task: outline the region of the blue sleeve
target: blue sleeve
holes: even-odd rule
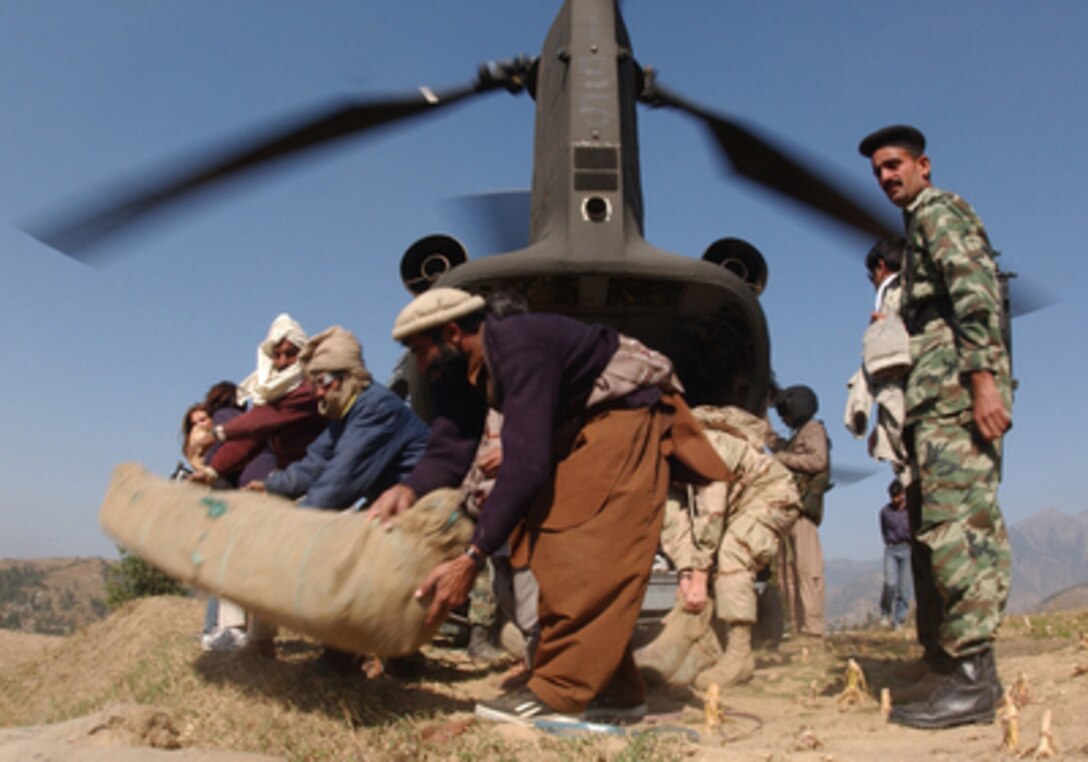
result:
[[[311,487],[327,467],[335,448],[330,425],[309,446],[304,458],[288,466],[285,470],[272,472],[264,481],[265,487],[268,492],[294,499],[308,492]]]
[[[391,405],[388,398],[380,396],[369,398],[364,392],[354,404],[361,406],[357,411],[351,411],[344,430],[320,475],[309,486],[301,505],[337,509],[348,508],[370,491],[375,483],[399,453],[398,421],[401,414],[399,401]]]
[[[886,506],[880,510],[880,522],[882,538],[886,544],[889,543],[889,540],[892,535],[891,517],[889,516],[889,512]]]

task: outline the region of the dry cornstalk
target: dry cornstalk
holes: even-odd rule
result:
[[[1007,702],[1011,700],[1019,710],[1029,704],[1031,700],[1029,682],[1027,675],[1021,671],[1010,690],[1007,690],[1005,698]]]
[[[1047,759],[1055,757],[1058,751],[1057,745],[1054,741],[1051,731],[1051,711],[1046,709],[1042,719],[1039,742],[1032,756],[1033,759]]]
[[[811,726],[805,726],[798,737],[795,742],[794,747],[797,751],[821,749],[824,743],[817,737]]]
[[[810,653],[808,647],[802,647],[800,653],[800,661],[803,665],[808,663]]]
[[[704,712],[706,724],[709,729],[716,729],[720,724],[720,689],[718,683],[711,683],[707,689],[704,701]]]
[[[1004,703],[1000,719],[1003,727],[1003,740],[1001,746],[1002,750],[1016,751],[1019,746],[1019,711],[1015,701],[1012,696],[1012,688],[1005,688]]]
[[[889,688],[882,688],[880,697],[881,707],[881,715],[886,721],[890,715],[892,707],[891,693]]]
[[[842,705],[847,705],[864,702],[869,698],[866,678],[863,671],[856,661],[848,658],[845,680],[845,687],[836,700]]]

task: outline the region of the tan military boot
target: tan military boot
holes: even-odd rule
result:
[[[667,681],[669,685],[680,687],[689,687],[697,676],[720,660],[723,654],[719,639],[711,627],[707,627],[703,634],[689,649],[683,660]]]
[[[695,644],[700,642],[705,634],[710,633],[710,620],[711,614],[709,605],[703,612],[696,614],[683,611],[681,604],[677,603],[662,621],[663,626],[661,631],[651,642],[635,651],[633,655],[636,664],[649,684],[656,685],[673,682],[675,674],[688,657]]]
[[[754,675],[755,661],[751,649],[751,639],[752,627],[750,623],[734,623],[729,627],[727,647],[725,653],[715,665],[699,674],[695,681],[696,688],[706,690],[713,682],[722,688],[740,684],[750,681]]]

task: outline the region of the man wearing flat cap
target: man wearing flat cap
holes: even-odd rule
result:
[[[374,513],[384,518],[402,511],[431,489],[459,484],[473,460],[489,406],[503,414],[503,460],[465,555],[435,568],[416,594],[420,599],[433,594],[429,614],[433,621],[464,600],[480,564],[509,540],[513,565],[530,567],[540,586],[538,617],[541,632],[528,685],[475,708],[478,715],[489,720],[520,722],[538,719],[637,720],[645,714],[645,688],[629,647],[660,535],[670,462],[679,461],[690,477],[719,482],[731,477],[679,395],[680,389],[668,359],[604,325],[587,325],[566,317],[530,314],[499,316],[490,312],[484,299],[455,288],[434,288],[416,298],[398,315],[392,336],[413,351],[421,374],[431,382],[435,413],[426,453],[409,477],[378,499]]]
[[[301,497],[301,506],[334,509],[349,508],[362,498],[372,500],[388,487],[397,483],[409,473],[423,453],[428,433],[426,425],[391,392],[373,381],[363,362],[361,345],[351,332],[336,325],[311,338],[301,352],[299,360],[318,397],[318,411],[331,422],[323,433],[311,443],[304,458],[279,471],[273,471],[262,484],[265,491],[294,499]]]
[[[907,246],[902,271],[902,316],[911,336],[911,367],[906,378],[904,436],[913,477],[908,499],[917,600],[919,640],[925,649],[924,672],[912,688],[897,697],[890,721],[914,727],[935,728],[993,721],[1001,691],[992,648],[1010,587],[1011,553],[1005,523],[997,503],[1002,436],[1011,424],[1011,386],[1009,357],[1001,334],[1002,303],[994,255],[985,230],[972,208],[960,196],[932,187],[924,135],[914,127],[896,124],[868,135],[859,146],[859,152],[870,160],[873,173],[889,200],[904,212]]]

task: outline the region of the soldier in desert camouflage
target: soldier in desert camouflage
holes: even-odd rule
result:
[[[1009,358],[1001,333],[1002,305],[994,256],[984,229],[971,207],[960,196],[932,187],[924,135],[913,127],[897,125],[874,132],[861,141],[859,152],[870,160],[874,176],[891,202],[904,211],[907,249],[903,273],[902,315],[911,335],[912,366],[905,387],[905,439],[915,482],[908,494],[919,610],[919,639],[926,651],[921,700],[895,707],[890,720],[910,727],[936,728],[993,721],[1000,687],[993,655],[993,643],[1008,594],[1011,569],[1011,553],[1005,524],[997,502],[1002,434],[1011,426],[1011,387]]]
[[[783,536],[799,517],[799,496],[790,472],[763,450],[770,431],[766,421],[736,407],[701,406],[692,410],[713,446],[735,476],[735,481],[711,483],[703,487],[684,487],[673,490],[667,502],[662,533],[662,548],[680,572],[678,603],[666,619],[661,635],[636,653],[636,661],[651,677],[676,685],[694,684],[702,690],[715,683],[722,687],[751,680],[755,665],[751,650],[751,636],[757,609],[755,574],[773,564]],[[708,603],[708,587],[713,592],[713,608]],[[722,654],[722,634],[726,645]]]

